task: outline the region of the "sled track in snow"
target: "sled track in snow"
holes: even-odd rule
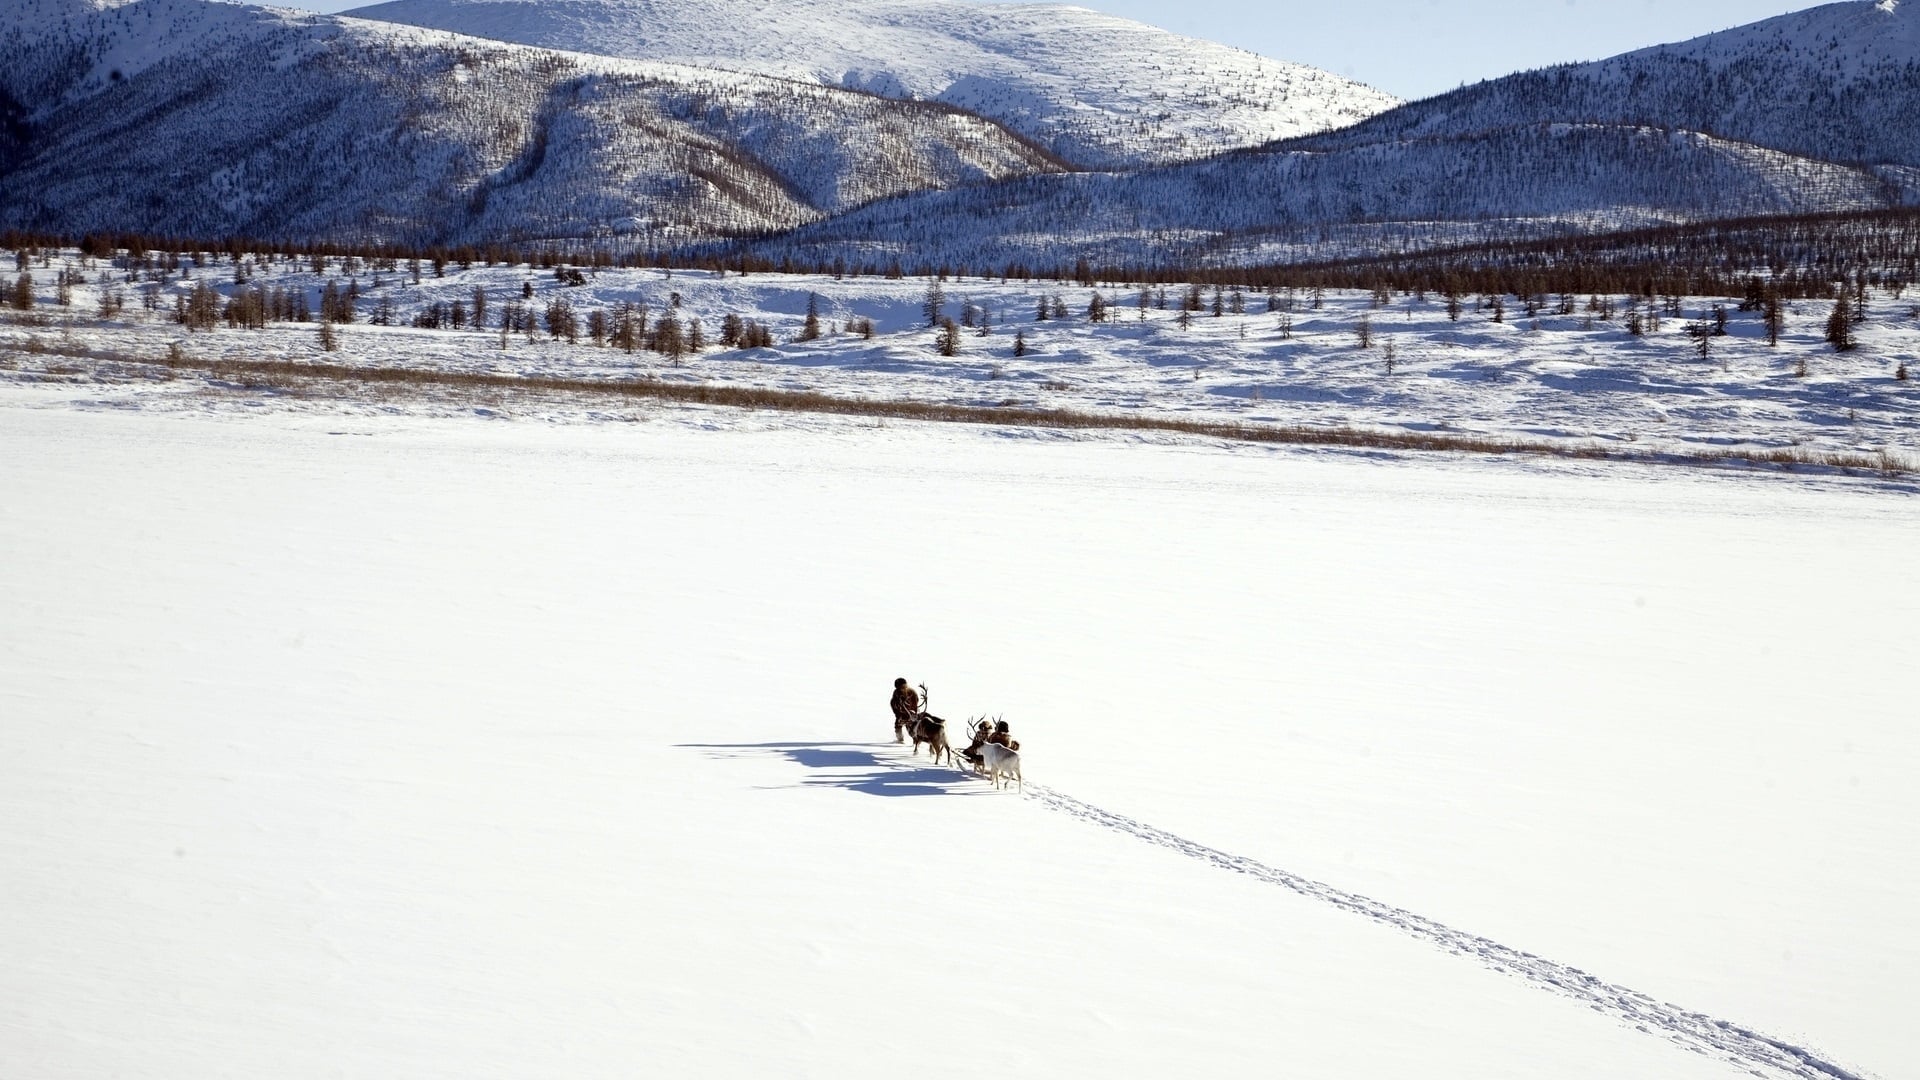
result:
[[[1763,1076],[1780,1075],[1816,1080],[1867,1080],[1806,1050],[1733,1023],[1664,1002],[1581,971],[1442,924],[1407,911],[1242,857],[1223,852],[1081,801],[1038,784],[1026,794],[1051,808],[1101,827],[1130,835],[1233,872],[1244,874],[1391,927],[1584,1004],[1641,1031]]]

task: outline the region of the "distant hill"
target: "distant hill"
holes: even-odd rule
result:
[[[1400,103],[1391,95],[1316,68],[1276,60],[1078,7],[937,0],[394,0],[349,13],[532,45],[776,75],[957,106],[997,120],[1083,167],[1110,169],[1171,162],[1349,125]]]
[[[988,189],[908,195],[806,227],[762,246],[766,250],[853,258],[862,252],[991,266],[1015,259],[1051,265],[1083,255],[1126,265],[1317,258],[1751,215],[1877,209],[1920,201],[1920,31],[1920,0],[1834,4],[1596,62],[1521,73],[1392,109],[1348,127],[1196,162],[1109,176],[1017,178]]]
[[[1291,149],[1322,150],[1422,138],[1447,138],[1531,123],[1620,123],[1685,129],[1837,163],[1920,165],[1920,0],[1861,0],[1826,5],[1679,43],[1656,46],[1604,60],[1518,73],[1399,107],[1344,130],[1288,142]]]
[[[392,22],[325,16],[211,0],[17,0],[0,11],[0,227],[435,244],[563,238],[613,241],[623,248],[712,251],[743,243],[764,254],[883,265],[1107,263],[1162,266],[1331,257],[1755,215],[1870,210],[1920,201],[1920,0],[1837,4],[1593,63],[1523,73],[1371,115],[1352,83],[1078,9],[914,0],[765,0],[402,0],[368,11],[473,24],[475,31],[774,71],[788,76],[562,51]],[[1058,155],[1151,161],[1254,138],[1261,123],[1300,136],[1161,164],[1078,173]],[[1338,122],[1345,107],[1359,123],[1309,136],[1305,128]],[[993,111],[1018,129],[959,107],[963,102]]]
[[[1418,139],[1315,152],[1265,149],[1132,173],[1026,177],[990,185],[895,197],[756,244],[760,253],[860,263],[955,264],[994,270],[1010,262],[1053,268],[1083,256],[1108,265],[1172,266],[1327,258],[1745,216],[1877,209],[1909,202],[1920,189],[1920,170],[1842,166],[1694,133],[1617,125],[1530,125],[1448,139]]]
[[[791,227],[886,196],[1059,168],[1044,151],[992,123],[954,109],[764,77],[562,53],[398,25],[199,0],[22,0],[0,27],[0,113],[14,150],[0,167],[0,224],[75,233],[89,230],[424,243],[624,234],[662,243]]]

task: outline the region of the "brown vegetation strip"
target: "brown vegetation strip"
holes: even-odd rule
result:
[[[58,350],[98,359],[157,365],[174,370],[198,370],[259,385],[273,380],[351,382],[465,390],[567,393],[749,409],[1050,429],[1160,432],[1253,443],[1364,448],[1373,450],[1521,454],[1563,458],[1668,464],[1753,464],[1820,467],[1900,477],[1913,471],[1910,462],[1890,453],[1820,451],[1794,447],[1760,451],[1660,452],[1455,433],[1402,432],[1344,427],[1315,427],[1117,415],[1023,406],[979,406],[909,400],[840,397],[824,393],[705,383],[678,383],[647,377],[625,380],[548,377],[270,360],[214,360],[185,357],[143,358],[78,349]]]

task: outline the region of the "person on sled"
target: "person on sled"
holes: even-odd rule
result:
[[[984,741],[998,744],[1017,752],[1020,746],[1019,742],[1011,738],[1010,725],[1003,719],[995,722],[992,732],[987,735]]]
[[[905,678],[897,678],[894,682],[894,687],[890,704],[894,719],[894,730],[896,743],[905,742],[904,735],[915,721],[920,709],[920,699],[918,693],[910,686]]]
[[[980,748],[987,743],[992,742],[1005,746],[1009,749],[1017,751],[1020,743],[1011,739],[1009,725],[1004,720],[992,721],[983,718],[972,728],[970,744],[960,753],[977,770],[981,762]]]

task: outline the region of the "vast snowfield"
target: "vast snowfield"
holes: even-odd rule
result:
[[[1471,1078],[1905,1077],[1920,1065],[1909,1005],[1920,998],[1920,736],[1912,722],[1920,506],[1907,489],[1862,478],[1363,454],[655,408],[605,424],[267,400],[160,412],[165,396],[13,383],[0,397],[0,1069],[17,1078],[1165,1075]],[[883,697],[896,674],[927,683],[940,715],[1004,714],[1025,744],[1026,789],[998,791],[892,744]]]

